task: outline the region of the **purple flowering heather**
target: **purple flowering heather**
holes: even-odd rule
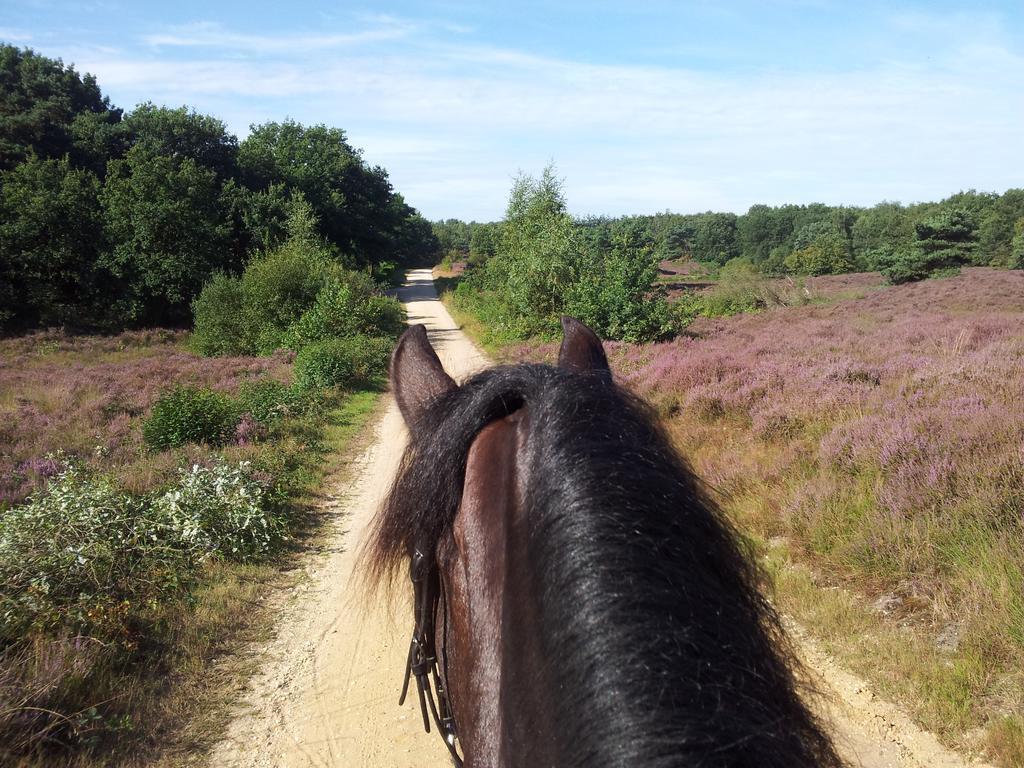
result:
[[[156,468],[140,467],[141,483],[158,483],[169,471],[142,451],[140,421],[161,391],[175,384],[193,384],[235,394],[243,382],[265,375],[286,382],[291,376],[290,354],[282,353],[263,358],[240,357],[204,358],[186,351],[184,332],[156,329],[109,336],[69,336],[52,331],[0,340],[0,508],[21,502],[42,485],[53,470],[44,457],[58,449],[100,468],[123,467],[148,462]],[[250,442],[251,434],[240,442]]]

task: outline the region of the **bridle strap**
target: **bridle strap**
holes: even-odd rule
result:
[[[436,562],[429,547],[417,546],[411,557],[410,572],[414,593],[414,613],[415,623],[407,659],[405,677],[399,702],[400,706],[404,704],[408,691],[410,679],[415,677],[419,702],[424,728],[427,733],[431,732],[430,722],[432,718],[457,768],[463,768],[463,761],[456,748],[456,726],[445,686],[447,680],[439,675],[435,639],[435,619],[442,589]]]

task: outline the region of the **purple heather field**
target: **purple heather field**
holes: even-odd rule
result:
[[[20,502],[45,483],[46,478],[57,470],[57,463],[46,456],[59,449],[98,468],[115,469],[128,490],[142,491],[174,473],[180,464],[174,456],[146,455],[141,442],[141,419],[161,391],[176,384],[199,385],[234,393],[242,382],[262,375],[288,381],[292,368],[285,356],[260,358],[204,358],[186,351],[183,331],[149,330],[109,336],[68,336],[49,331],[0,341],[0,507]],[[194,446],[182,450],[200,453],[205,449]]]
[[[858,298],[694,322],[689,336],[655,345],[607,344],[617,378],[657,407],[682,452],[723,500],[728,511],[762,538],[782,537],[820,569],[842,579],[853,577],[870,593],[890,591],[936,626],[955,620],[995,641],[1001,656],[1024,646],[1024,272],[977,268],[954,277],[880,289],[869,276],[848,276],[824,288],[837,296],[852,288],[863,294]],[[556,347],[508,349],[510,359],[553,359]]]

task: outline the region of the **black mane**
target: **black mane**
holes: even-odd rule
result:
[[[548,660],[550,708],[569,748],[560,766],[840,766],[831,742],[798,696],[790,667],[795,663],[780,629],[778,617],[759,591],[761,575],[751,555],[670,444],[647,407],[603,376],[572,373],[542,365],[515,365],[489,369],[434,402],[414,426],[398,478],[379,516],[367,556],[370,576],[386,583],[404,568],[414,539],[445,543],[460,502],[468,451],[475,436],[489,423],[528,405],[529,437],[519,461],[528,474],[525,502],[533,533],[528,546],[530,566],[538,575],[538,634]]]

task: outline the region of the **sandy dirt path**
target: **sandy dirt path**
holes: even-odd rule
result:
[[[224,739],[211,753],[208,765],[244,768],[300,768],[328,766],[340,768],[439,768],[452,765],[438,736],[423,732],[413,695],[401,709],[396,705],[411,626],[411,610],[407,604],[393,606],[365,605],[353,584],[353,570],[360,543],[395,471],[407,437],[393,399],[379,423],[371,446],[355,462],[348,487],[338,489],[330,499],[331,524],[325,553],[310,558],[303,581],[282,603],[276,638],[261,653],[263,660]],[[873,768],[957,768],[964,763],[915,726],[896,708],[875,698],[863,683],[842,670],[810,642],[800,638],[810,667],[821,675],[834,703],[829,707],[838,741],[853,764]],[[489,363],[458,328],[435,295],[430,270],[414,270],[399,293],[412,323],[424,323],[445,367],[458,382]]]

